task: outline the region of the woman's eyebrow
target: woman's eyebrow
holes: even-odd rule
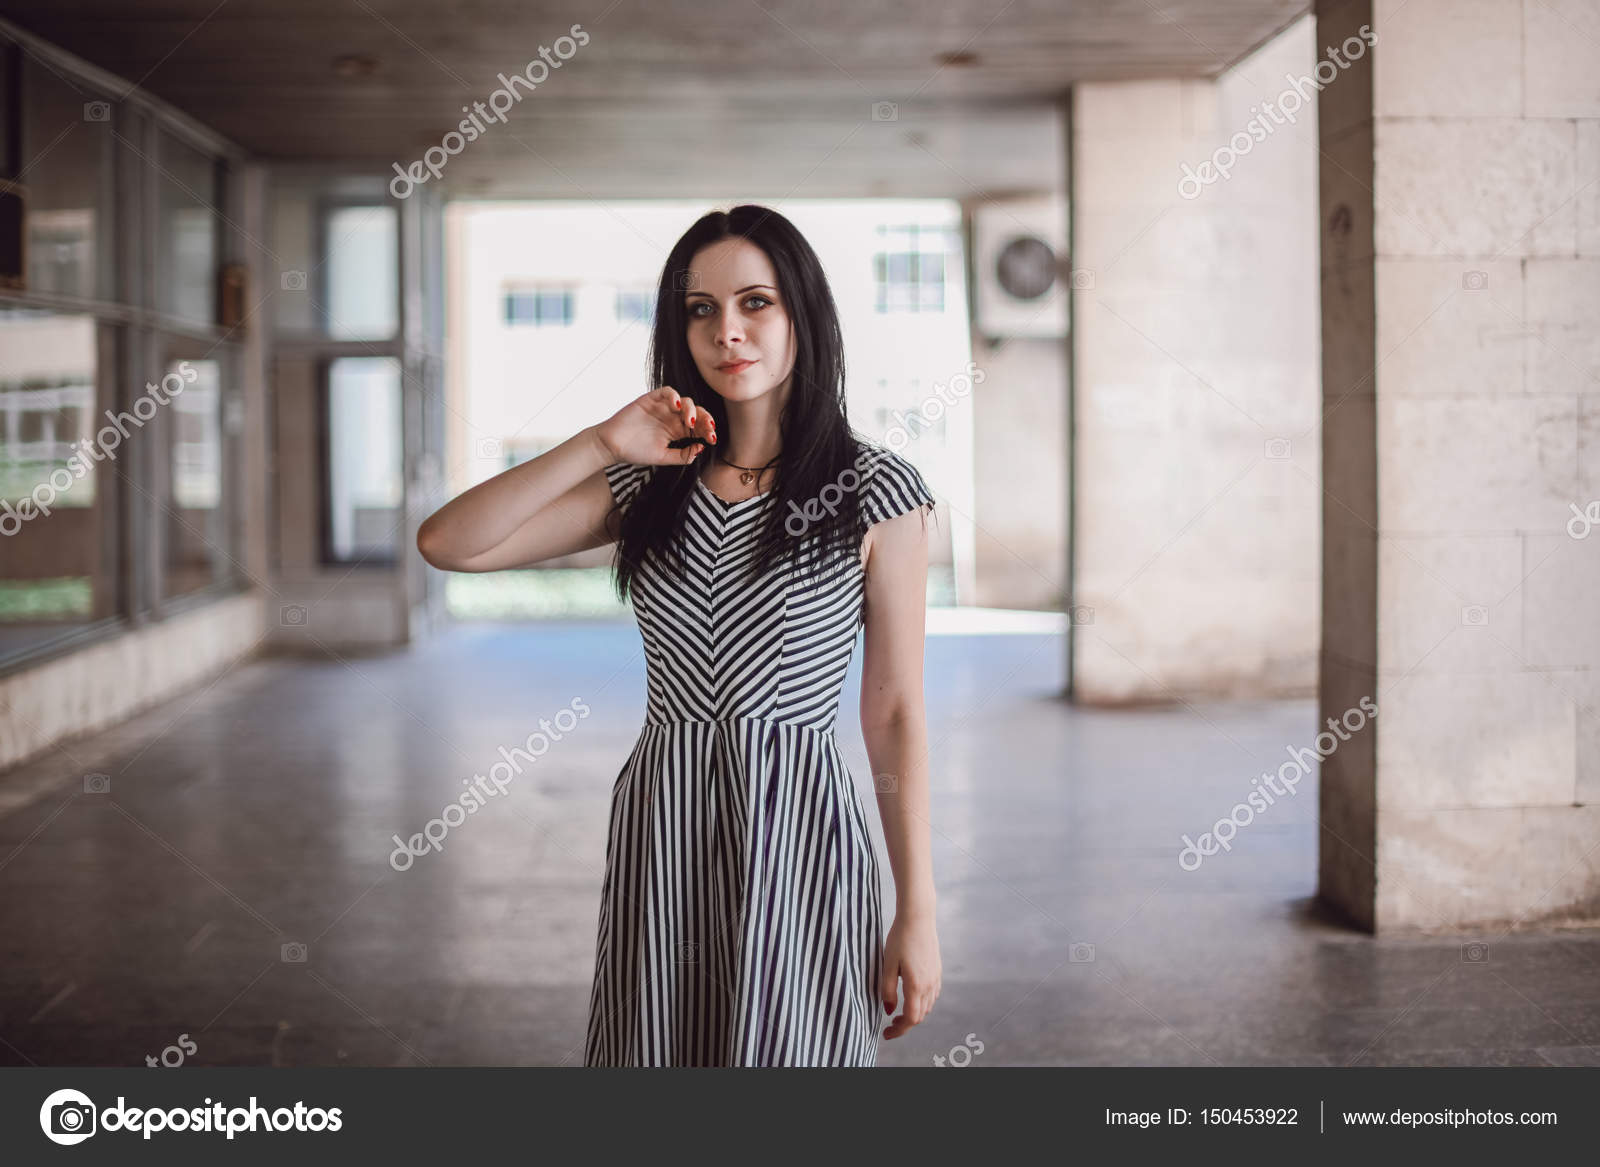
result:
[[[749,291],[760,289],[766,289],[776,292],[776,288],[769,285],[752,285],[739,289],[733,294],[739,295]],[[714,299],[709,293],[702,291],[694,290],[687,294],[686,299],[696,296],[701,296]]]

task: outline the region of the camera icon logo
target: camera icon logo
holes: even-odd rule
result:
[[[286,291],[305,291],[307,286],[307,276],[305,272],[300,270],[287,270],[282,273],[282,289]]]
[[[1283,438],[1271,438],[1266,441],[1264,450],[1267,460],[1288,460],[1291,456],[1291,443],[1289,439]]]
[[[1087,963],[1095,961],[1095,945],[1087,942],[1078,942],[1071,945],[1069,952],[1069,962],[1082,963]]]
[[[1485,607],[1477,605],[1462,607],[1462,625],[1467,626],[1486,626],[1489,622],[1488,612]]]
[[[76,1145],[95,1134],[97,1127],[95,1105],[84,1093],[72,1089],[61,1089],[50,1094],[40,1108],[40,1121],[43,1132],[52,1142],[62,1145]]]
[[[481,459],[499,460],[502,456],[502,441],[498,438],[484,438],[477,441],[477,456]]]
[[[1077,291],[1093,290],[1096,286],[1095,272],[1091,269],[1074,269],[1069,272],[1069,285],[1072,290]]]
[[[898,779],[896,775],[889,773],[883,773],[874,776],[874,789],[876,793],[895,793],[898,789]]]
[[[110,792],[110,776],[103,773],[91,773],[84,776],[84,793],[89,794],[104,794]]]
[[[304,626],[307,622],[307,610],[304,606],[296,605],[285,605],[280,610],[280,621],[283,626]]]
[[[281,945],[281,961],[287,963],[305,963],[308,955],[307,945],[302,942],[289,942]]]
[[[898,107],[896,103],[885,101],[873,102],[871,109],[871,119],[876,122],[893,122],[898,120]]]
[[[697,963],[699,946],[698,942],[680,942],[676,947],[676,961],[682,963]]]
[[[1462,282],[1463,289],[1473,291],[1486,290],[1488,286],[1488,275],[1485,271],[1474,270],[1463,273]]]
[[[1092,606],[1082,605],[1075,605],[1070,608],[1069,615],[1070,623],[1075,626],[1092,625],[1095,621],[1095,610]]]
[[[683,291],[696,290],[700,288],[699,272],[693,270],[682,270],[674,273],[674,281],[676,290]]]
[[[1489,945],[1484,942],[1469,942],[1461,945],[1461,959],[1463,963],[1489,963]]]
[[[92,101],[84,104],[84,120],[88,122],[108,122],[110,118],[110,103],[103,101]]]

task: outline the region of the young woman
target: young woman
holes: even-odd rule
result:
[[[647,721],[614,786],[585,1053],[585,1065],[875,1065],[880,1016],[905,1007],[882,1034],[893,1039],[924,1019],[942,986],[930,854],[927,741],[922,684],[928,515],[935,503],[918,470],[896,453],[858,439],[846,420],[842,342],[835,304],[815,252],[787,219],[771,209],[747,205],[701,217],[675,245],[661,273],[650,356],[653,389],[598,425],[454,498],[421,525],[418,548],[434,567],[471,573],[519,567],[614,542],[618,594],[632,599],[647,659]],[[835,715],[858,628],[865,626],[860,716],[896,890],[894,924],[883,936],[877,860],[858,794],[834,738]]]

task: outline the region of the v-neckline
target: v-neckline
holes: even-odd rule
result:
[[[746,499],[738,500],[730,500],[724,499],[713,491],[704,482],[698,475],[696,479],[697,486],[707,494],[712,499],[726,507],[735,507],[764,498],[771,494],[771,489]]]

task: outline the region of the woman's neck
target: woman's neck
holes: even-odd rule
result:
[[[770,393],[750,401],[724,401],[727,416],[726,433],[719,435],[719,445],[715,448],[719,460],[744,468],[764,467],[781,456],[782,441],[779,425],[784,394]]]

